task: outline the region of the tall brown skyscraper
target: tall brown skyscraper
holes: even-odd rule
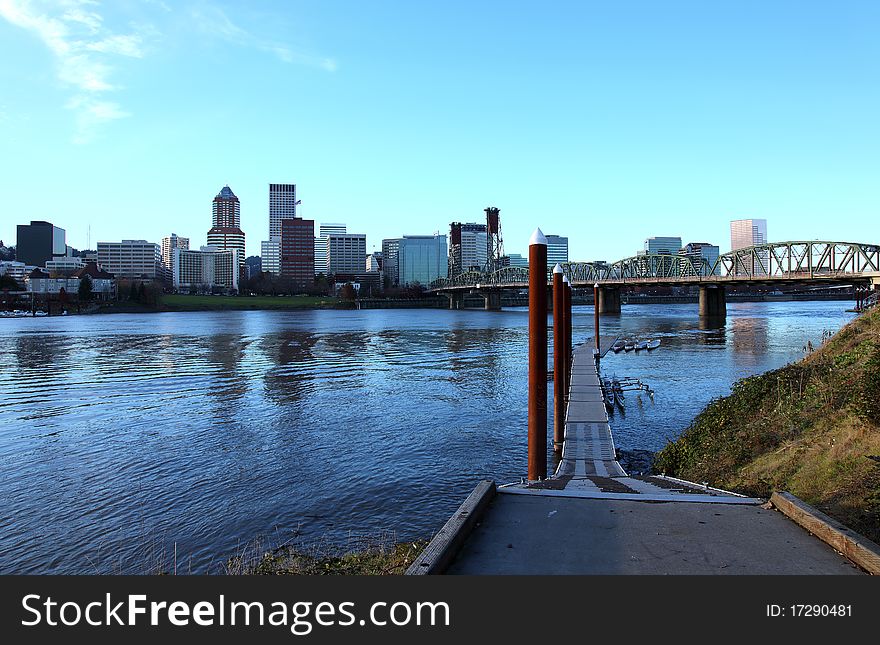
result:
[[[207,238],[208,245],[223,249],[233,249],[237,251],[239,267],[239,275],[245,276],[245,235],[240,226],[240,201],[227,184],[213,200],[212,213],[212,227],[208,233]]]
[[[281,238],[280,261],[280,276],[290,278],[301,288],[306,288],[314,285],[315,271],[314,221],[295,218],[287,218],[280,221]]]

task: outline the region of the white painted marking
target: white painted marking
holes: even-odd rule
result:
[[[654,495],[650,494],[628,493],[615,493],[593,492],[569,485],[564,490],[534,489],[521,488],[517,485],[510,487],[499,488],[497,493],[557,497],[564,497],[590,499],[606,499],[628,501],[693,503],[721,504],[757,505],[764,504],[766,500],[742,497],[680,494]],[[586,480],[572,480],[571,485],[578,481],[588,481]]]

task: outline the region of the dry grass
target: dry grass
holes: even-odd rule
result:
[[[880,541],[880,312],[875,311],[850,323],[819,350],[798,363],[738,382],[730,396],[712,402],[682,435],[657,455],[655,467],[661,472],[765,497],[775,490],[787,490],[876,541]]]
[[[270,549],[264,539],[257,539],[244,547],[225,564],[224,572],[229,575],[402,575],[427,545],[427,541],[407,542],[397,542],[393,532],[376,536],[360,536],[350,535],[346,545],[340,546],[321,540],[306,542],[298,539]]]

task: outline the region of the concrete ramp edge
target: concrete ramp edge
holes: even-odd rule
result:
[[[408,569],[404,575],[421,575],[442,574],[453,560],[473,528],[482,516],[489,504],[496,494],[496,482],[489,480],[482,480],[475,488]]]
[[[770,502],[773,506],[812,534],[828,544],[837,551],[872,575],[880,575],[880,546],[825,514],[802,501],[802,500],[788,492],[775,492],[771,495]]]

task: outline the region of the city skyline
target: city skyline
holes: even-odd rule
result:
[[[454,2],[439,8],[387,3],[372,8],[344,2],[318,6],[265,2],[255,8],[204,2],[169,7],[161,3],[89,4],[0,2],[0,78],[9,91],[0,102],[0,134],[6,213],[0,225],[0,239],[12,244],[16,223],[45,219],[65,228],[71,245],[82,250],[101,241],[142,238],[156,243],[174,231],[198,244],[203,240],[204,198],[228,182],[241,200],[247,255],[258,255],[269,234],[266,188],[270,182],[296,182],[302,201],[297,214],[317,222],[343,221],[368,237],[367,252],[381,249],[381,239],[446,232],[450,221],[478,221],[489,203],[501,208],[506,252],[523,254],[535,226],[569,237],[571,260],[615,260],[632,255],[640,240],[659,234],[681,234],[684,242],[709,241],[726,249],[731,219],[772,219],[772,241],[826,239],[876,242],[876,233],[865,225],[877,216],[880,132],[874,118],[880,101],[870,62],[880,55],[871,27],[880,15],[876,4],[762,3],[576,5],[556,3],[535,11],[506,11]],[[149,201],[130,199],[146,185],[163,194],[162,210]],[[218,142],[238,154],[216,154]]]

